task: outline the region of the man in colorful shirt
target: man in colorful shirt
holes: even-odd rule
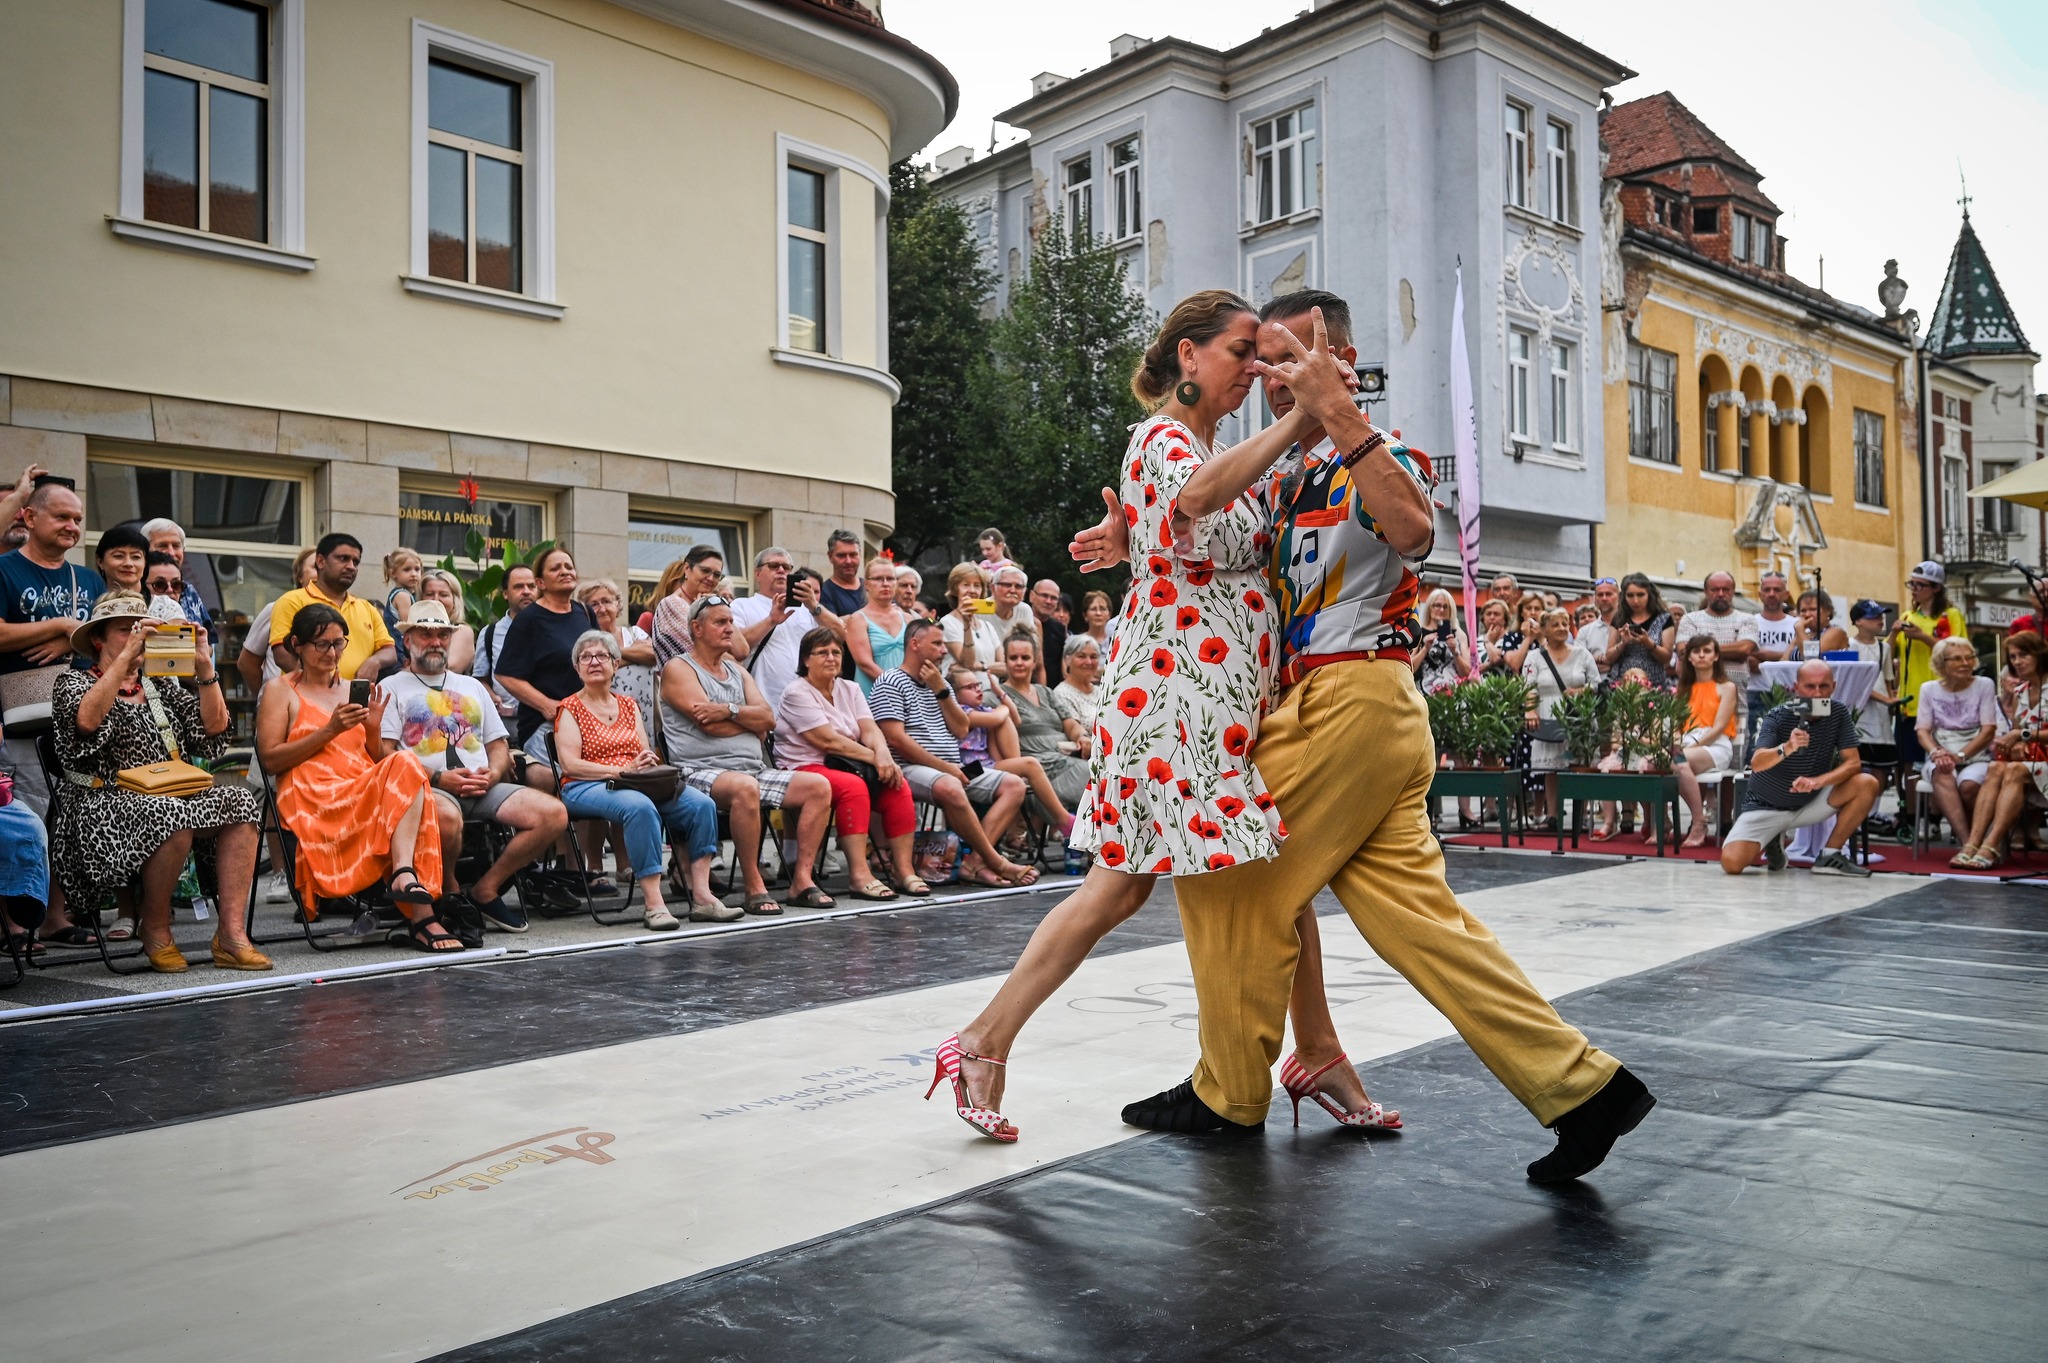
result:
[[[1412,680],[1408,651],[1417,643],[1415,563],[1427,555],[1435,537],[1428,458],[1387,441],[1352,405],[1343,366],[1352,362],[1348,309],[1333,295],[1311,291],[1276,298],[1261,314],[1260,348],[1268,405],[1282,416],[1300,402],[1321,424],[1258,485],[1276,520],[1269,576],[1283,606],[1280,693],[1256,740],[1257,764],[1291,831],[1276,860],[1174,881],[1198,996],[1202,1056],[1190,1081],[1123,1110],[1126,1123],[1154,1129],[1242,1134],[1264,1123],[1300,944],[1294,919],[1327,883],[1380,958],[1402,973],[1447,1017],[1502,1083],[1560,1138],[1556,1150],[1528,1167],[1535,1182],[1565,1182],[1590,1171],[1655,1102],[1640,1081],[1561,1019],[1494,938],[1451,894],[1425,806],[1436,763],[1424,704]],[[1180,496],[1191,517],[1229,503],[1244,487],[1197,488],[1198,472]],[[1100,528],[1076,543],[1077,556],[1096,557]],[[1313,331],[1313,349],[1295,338]]]

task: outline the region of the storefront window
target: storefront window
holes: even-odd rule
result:
[[[399,543],[420,553],[430,563],[448,556],[467,562],[467,536],[472,529],[482,534],[487,542],[487,556],[495,559],[507,543],[522,557],[545,538],[544,506],[540,502],[481,498],[473,504],[458,494],[402,489],[399,495]]]
[[[699,545],[716,546],[725,557],[727,573],[743,591],[751,581],[751,565],[745,558],[745,538],[742,526],[679,514],[674,516],[635,510],[629,521],[629,605],[634,615],[651,607],[652,594],[665,568]]]
[[[302,531],[300,520],[304,489],[302,480],[266,477],[232,472],[156,467],[92,460],[88,468],[89,524],[99,530],[127,521],[141,522],[162,516],[177,522],[185,531],[188,541],[223,541],[281,546],[289,551],[298,548]]]

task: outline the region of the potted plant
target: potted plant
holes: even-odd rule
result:
[[[1503,767],[1510,761],[1527,729],[1526,716],[1534,701],[1535,687],[1519,677],[1495,673],[1463,685],[1466,720],[1476,754],[1484,766]]]
[[[452,574],[463,583],[465,620],[480,636],[508,612],[508,604],[502,588],[510,569],[521,564],[532,566],[556,543],[551,539],[535,545],[524,555],[518,554],[509,540],[501,543],[497,561],[491,561],[487,539],[479,532],[472,528],[466,536],[465,553],[471,562],[481,565],[473,577],[464,573],[453,555],[445,556],[438,566]]]
[[[1468,689],[1465,683],[1452,683],[1426,693],[1425,700],[1433,742],[1440,757],[1449,759],[1453,766],[1470,765],[1475,755],[1466,718],[1463,693]]]
[[[1575,771],[1592,771],[1607,749],[1610,729],[1607,699],[1598,688],[1589,688],[1578,693],[1563,696],[1553,708],[1551,717],[1564,728],[1568,762]]]
[[[1615,688],[1610,700],[1615,712],[1615,731],[1625,765],[1665,775],[1670,771],[1678,740],[1691,723],[1688,699],[1660,688],[1632,685]]]

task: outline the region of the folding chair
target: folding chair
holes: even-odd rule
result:
[[[82,919],[94,936],[99,960],[109,972],[117,975],[136,974],[150,969],[139,937],[132,949],[118,953],[111,951],[98,913],[97,898],[93,895],[88,902],[74,903],[67,899],[66,910],[75,919]],[[47,828],[56,826],[67,791],[54,740],[54,726],[46,723],[33,735],[49,798]],[[30,956],[29,968],[45,970],[89,962],[93,957],[81,954],[51,960],[47,951],[41,959]],[[142,959],[139,966],[123,967],[115,962]]]
[[[636,865],[631,882],[627,887],[620,910],[609,917],[599,909],[589,889],[590,873],[585,864],[576,830],[578,825],[598,824],[609,837],[610,825],[605,820],[572,818],[567,836],[568,856],[580,886],[585,908],[594,922],[601,926],[617,926],[629,923],[636,917],[633,906],[640,876],[650,873]],[[558,793],[563,788],[564,780],[555,745],[553,733],[551,729],[542,736],[543,751],[555,780]],[[664,827],[664,839],[674,855],[673,838]],[[662,868],[655,868],[654,874],[662,874]],[[527,897],[522,890],[522,903]]]
[[[263,806],[259,821],[259,837],[275,831],[285,864],[276,868],[283,876],[295,911],[295,922],[308,945],[318,951],[333,951],[345,946],[388,943],[391,931],[404,928],[404,918],[387,899],[380,903],[366,892],[324,902],[337,907],[348,917],[348,924],[314,931],[320,911],[320,900],[309,906],[302,897],[296,873],[297,838],[279,814],[274,778],[263,772]],[[255,882],[260,879],[260,866],[253,878],[246,914],[251,941],[259,945],[292,941],[294,935],[289,933],[257,937],[253,932],[256,901]],[[368,913],[384,931],[381,936],[355,930]],[[329,938],[354,937],[350,943],[332,943]]]

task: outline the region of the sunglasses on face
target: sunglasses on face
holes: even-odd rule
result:
[[[148,584],[150,592],[154,595],[165,595],[172,596],[181,595],[184,589],[184,583],[180,578],[169,580],[153,580]]]

